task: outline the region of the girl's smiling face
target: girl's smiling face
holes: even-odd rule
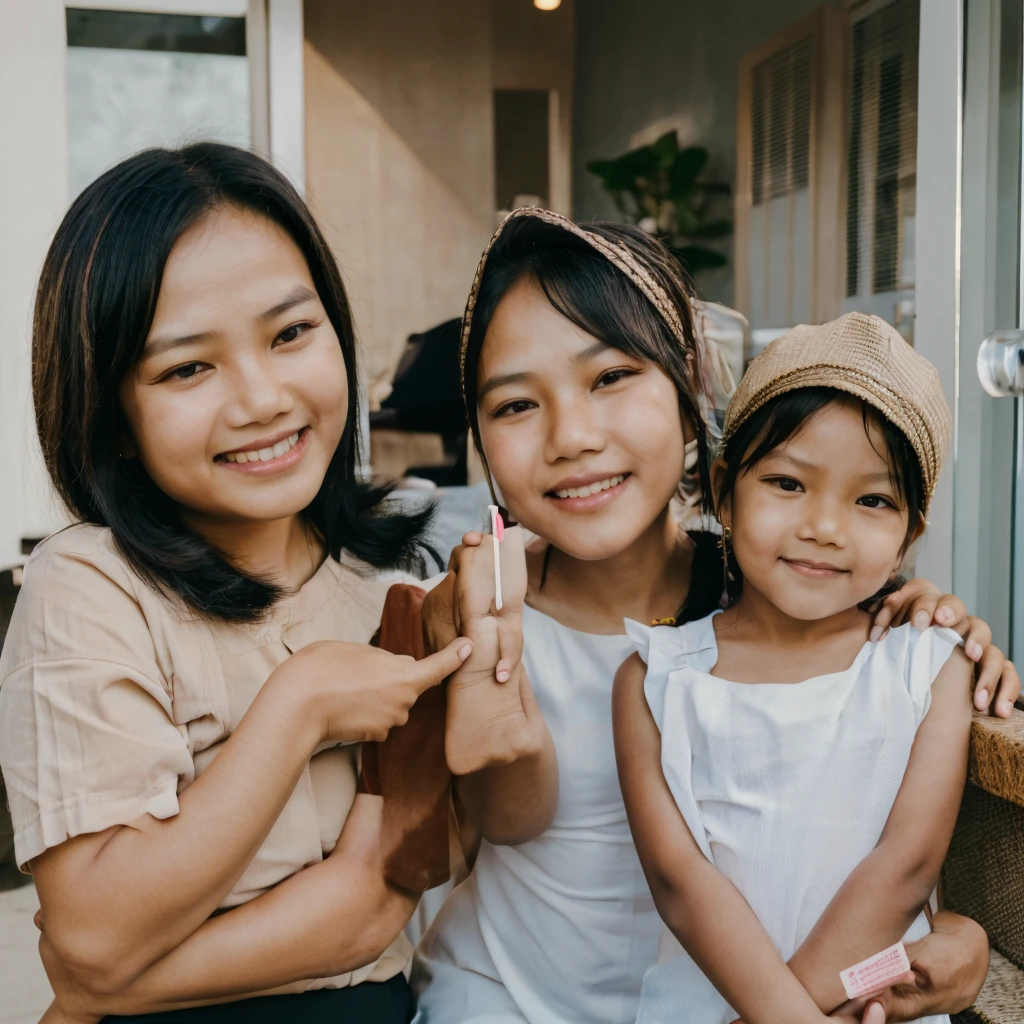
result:
[[[492,473],[512,516],[563,552],[583,560],[606,559],[624,551],[663,514],[682,477],[684,462],[684,421],[675,384],[659,366],[600,342],[560,314],[531,277],[523,277],[502,298],[489,322],[478,365],[478,413],[481,442]]]
[[[719,512],[723,524],[732,528],[732,547],[743,576],[744,598],[751,587],[787,616],[805,621],[819,620],[854,607],[877,592],[898,569],[907,539],[908,511],[892,482],[883,431],[872,417],[865,418],[862,402],[846,398],[833,401],[812,415],[789,440],[737,476],[733,490]],[[724,477],[725,465],[720,459],[712,469],[717,488]]]
[[[276,222],[248,210],[227,206],[218,208],[180,236],[166,264],[152,325],[140,362],[121,387],[120,400],[132,435],[121,444],[126,456],[136,455],[156,485],[182,508],[190,522],[271,521],[290,517],[308,506],[318,492],[346,425],[348,395],[345,361],[337,337],[318,296],[308,266],[294,242]]]

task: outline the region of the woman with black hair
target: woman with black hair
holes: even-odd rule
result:
[[[405,970],[412,949],[402,933],[417,898],[386,883],[381,867],[381,798],[356,792],[359,742],[384,738],[421,693],[457,668],[471,648],[463,639],[423,662],[402,659],[370,647],[388,586],[379,570],[423,568],[417,541],[427,517],[403,514],[356,477],[357,393],[355,349],[349,308],[336,264],[305,205],[281,175],[251,153],[215,144],[142,152],[103,175],[74,202],[51,244],[39,286],[33,341],[35,414],[45,462],[75,524],[44,541],[31,558],[0,663],[0,755],[13,815],[18,862],[35,875],[41,906],[41,953],[59,999],[45,1019],[96,1020],[105,1014],[173,1020],[369,1020],[402,1024],[412,1012]]]

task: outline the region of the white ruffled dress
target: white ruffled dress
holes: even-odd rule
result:
[[[793,684],[743,684],[709,675],[719,656],[712,619],[718,614],[675,628],[626,623],[630,635],[648,667],[644,692],[662,737],[662,769],[675,801],[705,856],[734,883],[758,917],[785,960],[795,952],[849,874],[877,843],[904,775],[916,731],[929,708],[931,685],[960,639],[951,629],[931,628],[922,633],[908,625],[893,630],[879,643],[866,643],[849,669]],[[659,944],[658,962],[645,975],[637,1024],[729,1024],[738,1017],[666,928]],[[923,936],[930,928],[923,913],[906,934],[907,941]],[[947,1016],[929,1016],[927,1024],[949,1024]]]

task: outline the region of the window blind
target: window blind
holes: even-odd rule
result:
[[[897,291],[914,287],[914,225],[915,217],[919,0],[896,0],[852,25],[848,111],[847,184],[846,295],[850,297]]]

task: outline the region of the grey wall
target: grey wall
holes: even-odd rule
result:
[[[678,128],[681,144],[704,144],[712,154],[707,175],[734,182],[736,153],[735,128],[739,61],[741,57],[819,6],[821,0],[629,0],[577,0],[576,76],[574,114],[573,179],[574,212],[578,220],[617,215],[613,205],[584,166],[591,159],[613,157],[627,150],[636,135]],[[708,297],[728,303],[732,301],[732,265],[704,274],[698,282]],[[827,6],[842,7],[842,0],[830,0]],[[731,256],[731,238],[722,243]]]

